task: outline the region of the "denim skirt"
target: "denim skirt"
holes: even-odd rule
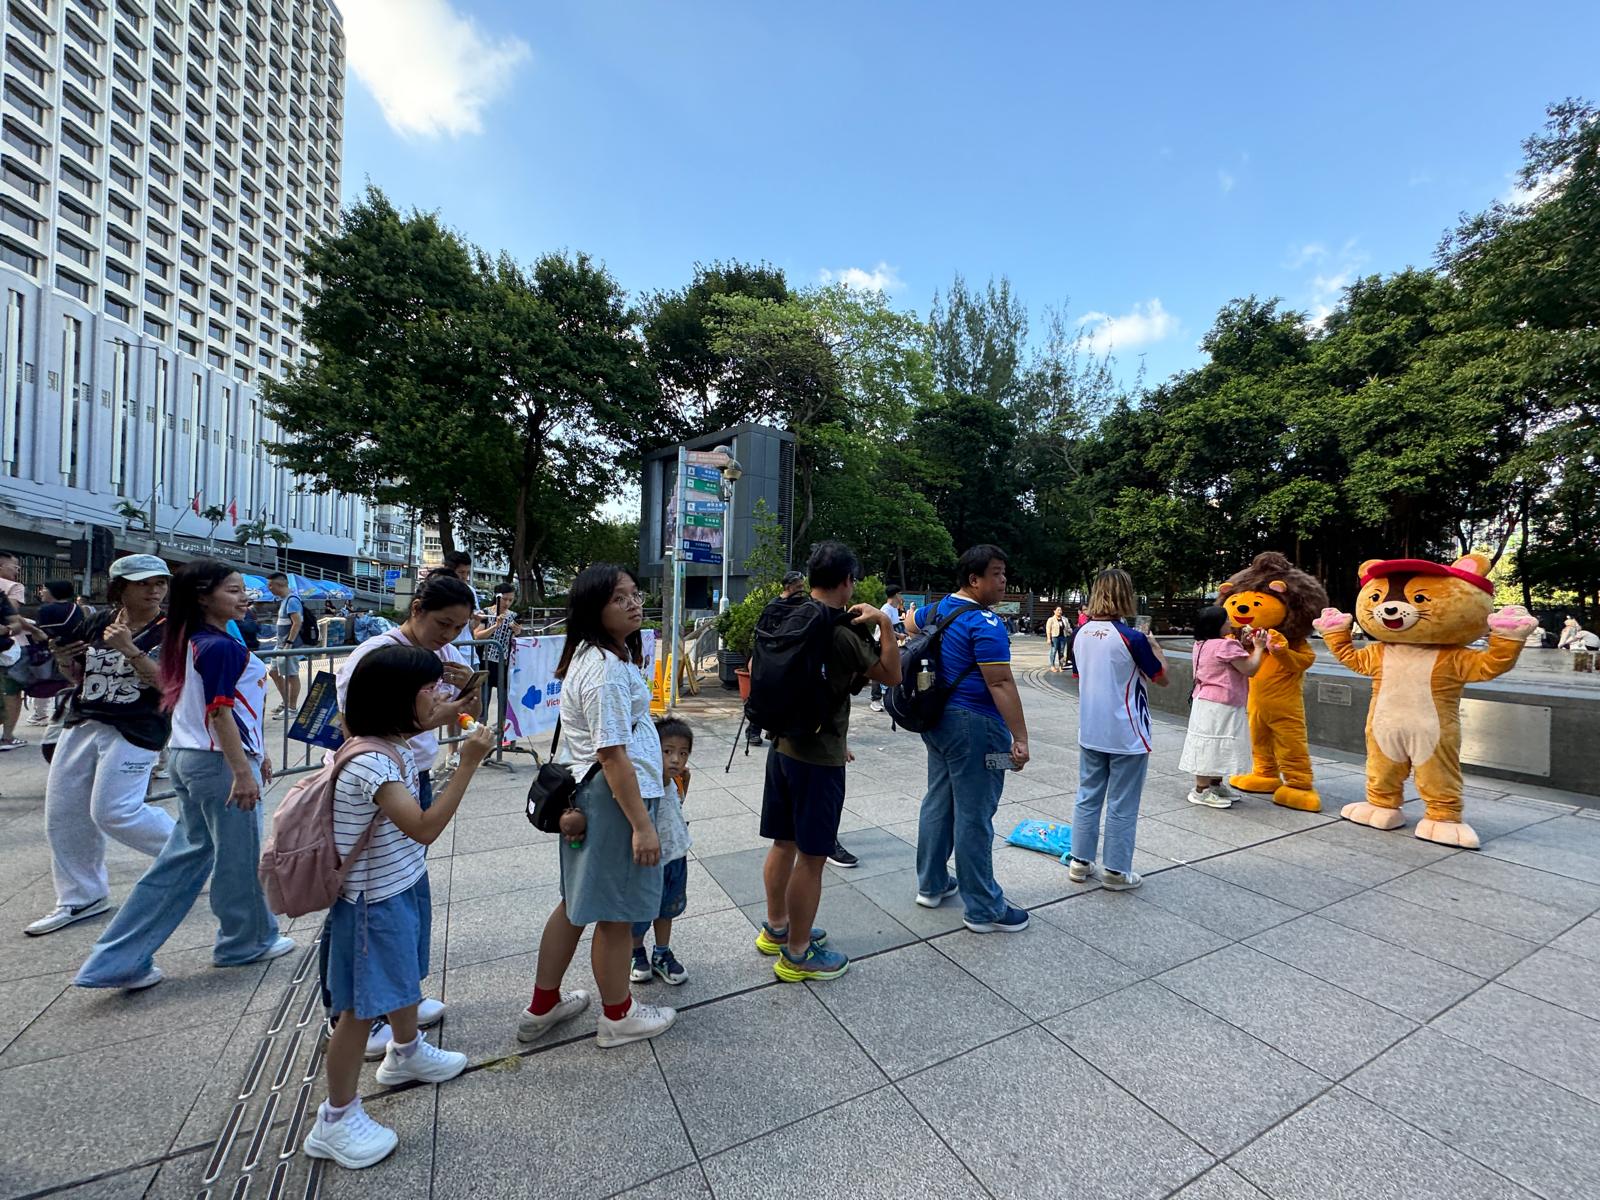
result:
[[[632,828],[601,772],[596,772],[588,782],[580,786],[575,801],[588,821],[584,842],[574,849],[564,837],[559,842],[561,893],[566,905],[567,920],[581,927],[599,921],[653,921],[660,912],[663,877],[663,866],[641,867],[633,861]],[[650,797],[643,802],[653,821],[659,799]]]
[[[373,1019],[421,1002],[421,982],[429,972],[432,915],[429,879],[424,873],[409,890],[370,904],[364,896],[353,902],[342,898],[332,907],[324,933],[328,946],[325,986],[331,1014],[354,1010],[358,1019]]]

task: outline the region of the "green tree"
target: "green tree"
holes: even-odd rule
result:
[[[753,531],[755,535],[755,544],[744,562],[744,570],[748,577],[748,586],[752,591],[780,583],[783,575],[789,570],[789,558],[781,523],[763,498],[757,500],[753,510]]]

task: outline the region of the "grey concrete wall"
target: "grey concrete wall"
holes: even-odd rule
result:
[[[1600,796],[1600,693],[1583,694],[1530,682],[1505,680],[1467,686],[1463,699],[1549,709],[1549,775],[1492,766],[1464,758],[1464,765],[1475,774]],[[1307,672],[1303,686],[1310,742],[1360,754],[1365,752],[1365,723],[1371,695],[1371,680],[1336,665],[1317,664]],[[1187,718],[1193,682],[1190,652],[1162,643],[1172,682],[1168,688],[1148,688],[1151,708]],[[1538,724],[1544,715],[1506,713],[1503,720],[1490,722],[1491,727],[1504,726],[1503,739],[1520,737],[1525,726],[1518,716]],[[1507,757],[1519,757],[1508,746]]]

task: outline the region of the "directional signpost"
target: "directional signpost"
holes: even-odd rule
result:
[[[729,454],[719,451],[690,451],[680,448],[675,487],[670,508],[675,509],[673,565],[674,596],[670,616],[672,628],[669,706],[676,706],[679,665],[676,659],[682,648],[682,601],[685,563],[723,565],[724,514],[729,510],[723,496],[722,469],[731,462]]]

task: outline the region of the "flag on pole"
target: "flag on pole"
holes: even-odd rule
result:
[[[237,516],[236,500],[230,500],[228,508],[228,513],[232,525],[236,527],[238,523]]]
[[[200,498],[203,493],[203,489],[195,493],[191,503],[191,508],[197,515],[200,514]]]

